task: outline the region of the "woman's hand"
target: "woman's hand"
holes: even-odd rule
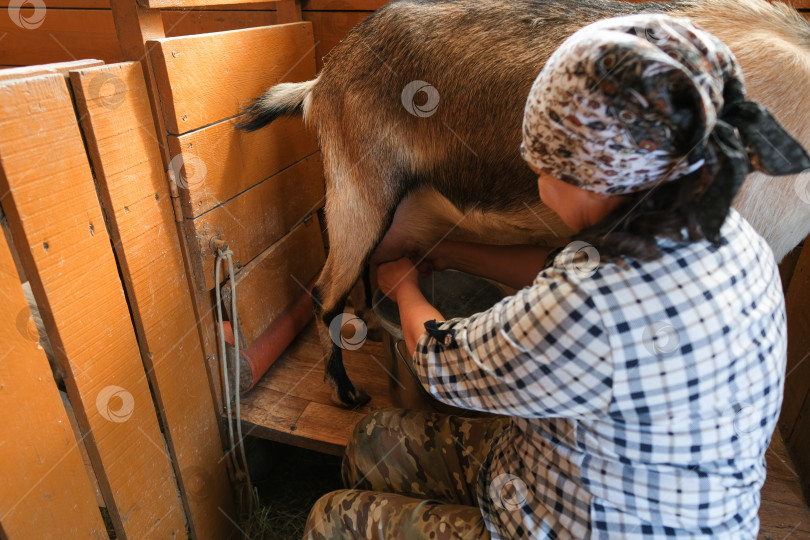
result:
[[[399,291],[404,288],[415,287],[418,291],[418,273],[410,259],[404,257],[395,261],[384,263],[378,267],[377,280],[380,288],[384,294],[394,302],[398,302]]]

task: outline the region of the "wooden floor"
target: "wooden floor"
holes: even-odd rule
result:
[[[355,423],[364,415],[373,410],[392,406],[388,367],[381,343],[367,341],[358,351],[344,351],[344,363],[354,383],[364,388],[372,396],[371,403],[353,412],[336,406],[330,401],[331,389],[323,382],[324,364],[315,326],[311,323],[248,395],[242,398],[242,420],[245,434],[260,437],[336,455],[340,455],[348,441]],[[810,510],[803,500],[799,484],[781,439],[777,432],[767,453],[768,477],[762,490],[760,539],[810,538]]]

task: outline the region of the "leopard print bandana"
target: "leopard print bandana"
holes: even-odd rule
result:
[[[735,81],[740,101],[745,99],[742,73],[736,59],[727,46],[686,19],[660,15],[643,14],[603,20],[581,29],[566,40],[549,59],[532,86],[525,108],[521,152],[525,160],[539,169],[581,188],[599,193],[618,194],[649,189],[658,182],[674,180],[699,169],[706,163],[701,147],[707,145],[724,103],[724,91],[729,81]]]

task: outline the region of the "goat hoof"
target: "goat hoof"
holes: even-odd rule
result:
[[[362,388],[356,387],[354,389],[343,392],[336,388],[333,393],[333,400],[339,405],[346,408],[353,409],[361,407],[370,402],[371,398]]]

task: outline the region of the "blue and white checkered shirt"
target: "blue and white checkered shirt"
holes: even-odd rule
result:
[[[717,249],[705,241],[693,243],[658,242],[664,256],[650,263],[630,259],[590,267],[573,265],[575,245],[562,250],[532,284],[483,313],[439,324],[419,340],[413,364],[425,388],[445,404],[513,416],[510,426],[497,439],[479,474],[478,501],[492,538],[755,538],[758,530],[759,491],[765,479],[765,455],[780,410],[786,359],[786,323],[781,282],[770,247],[733,208],[721,231],[726,243]]]

